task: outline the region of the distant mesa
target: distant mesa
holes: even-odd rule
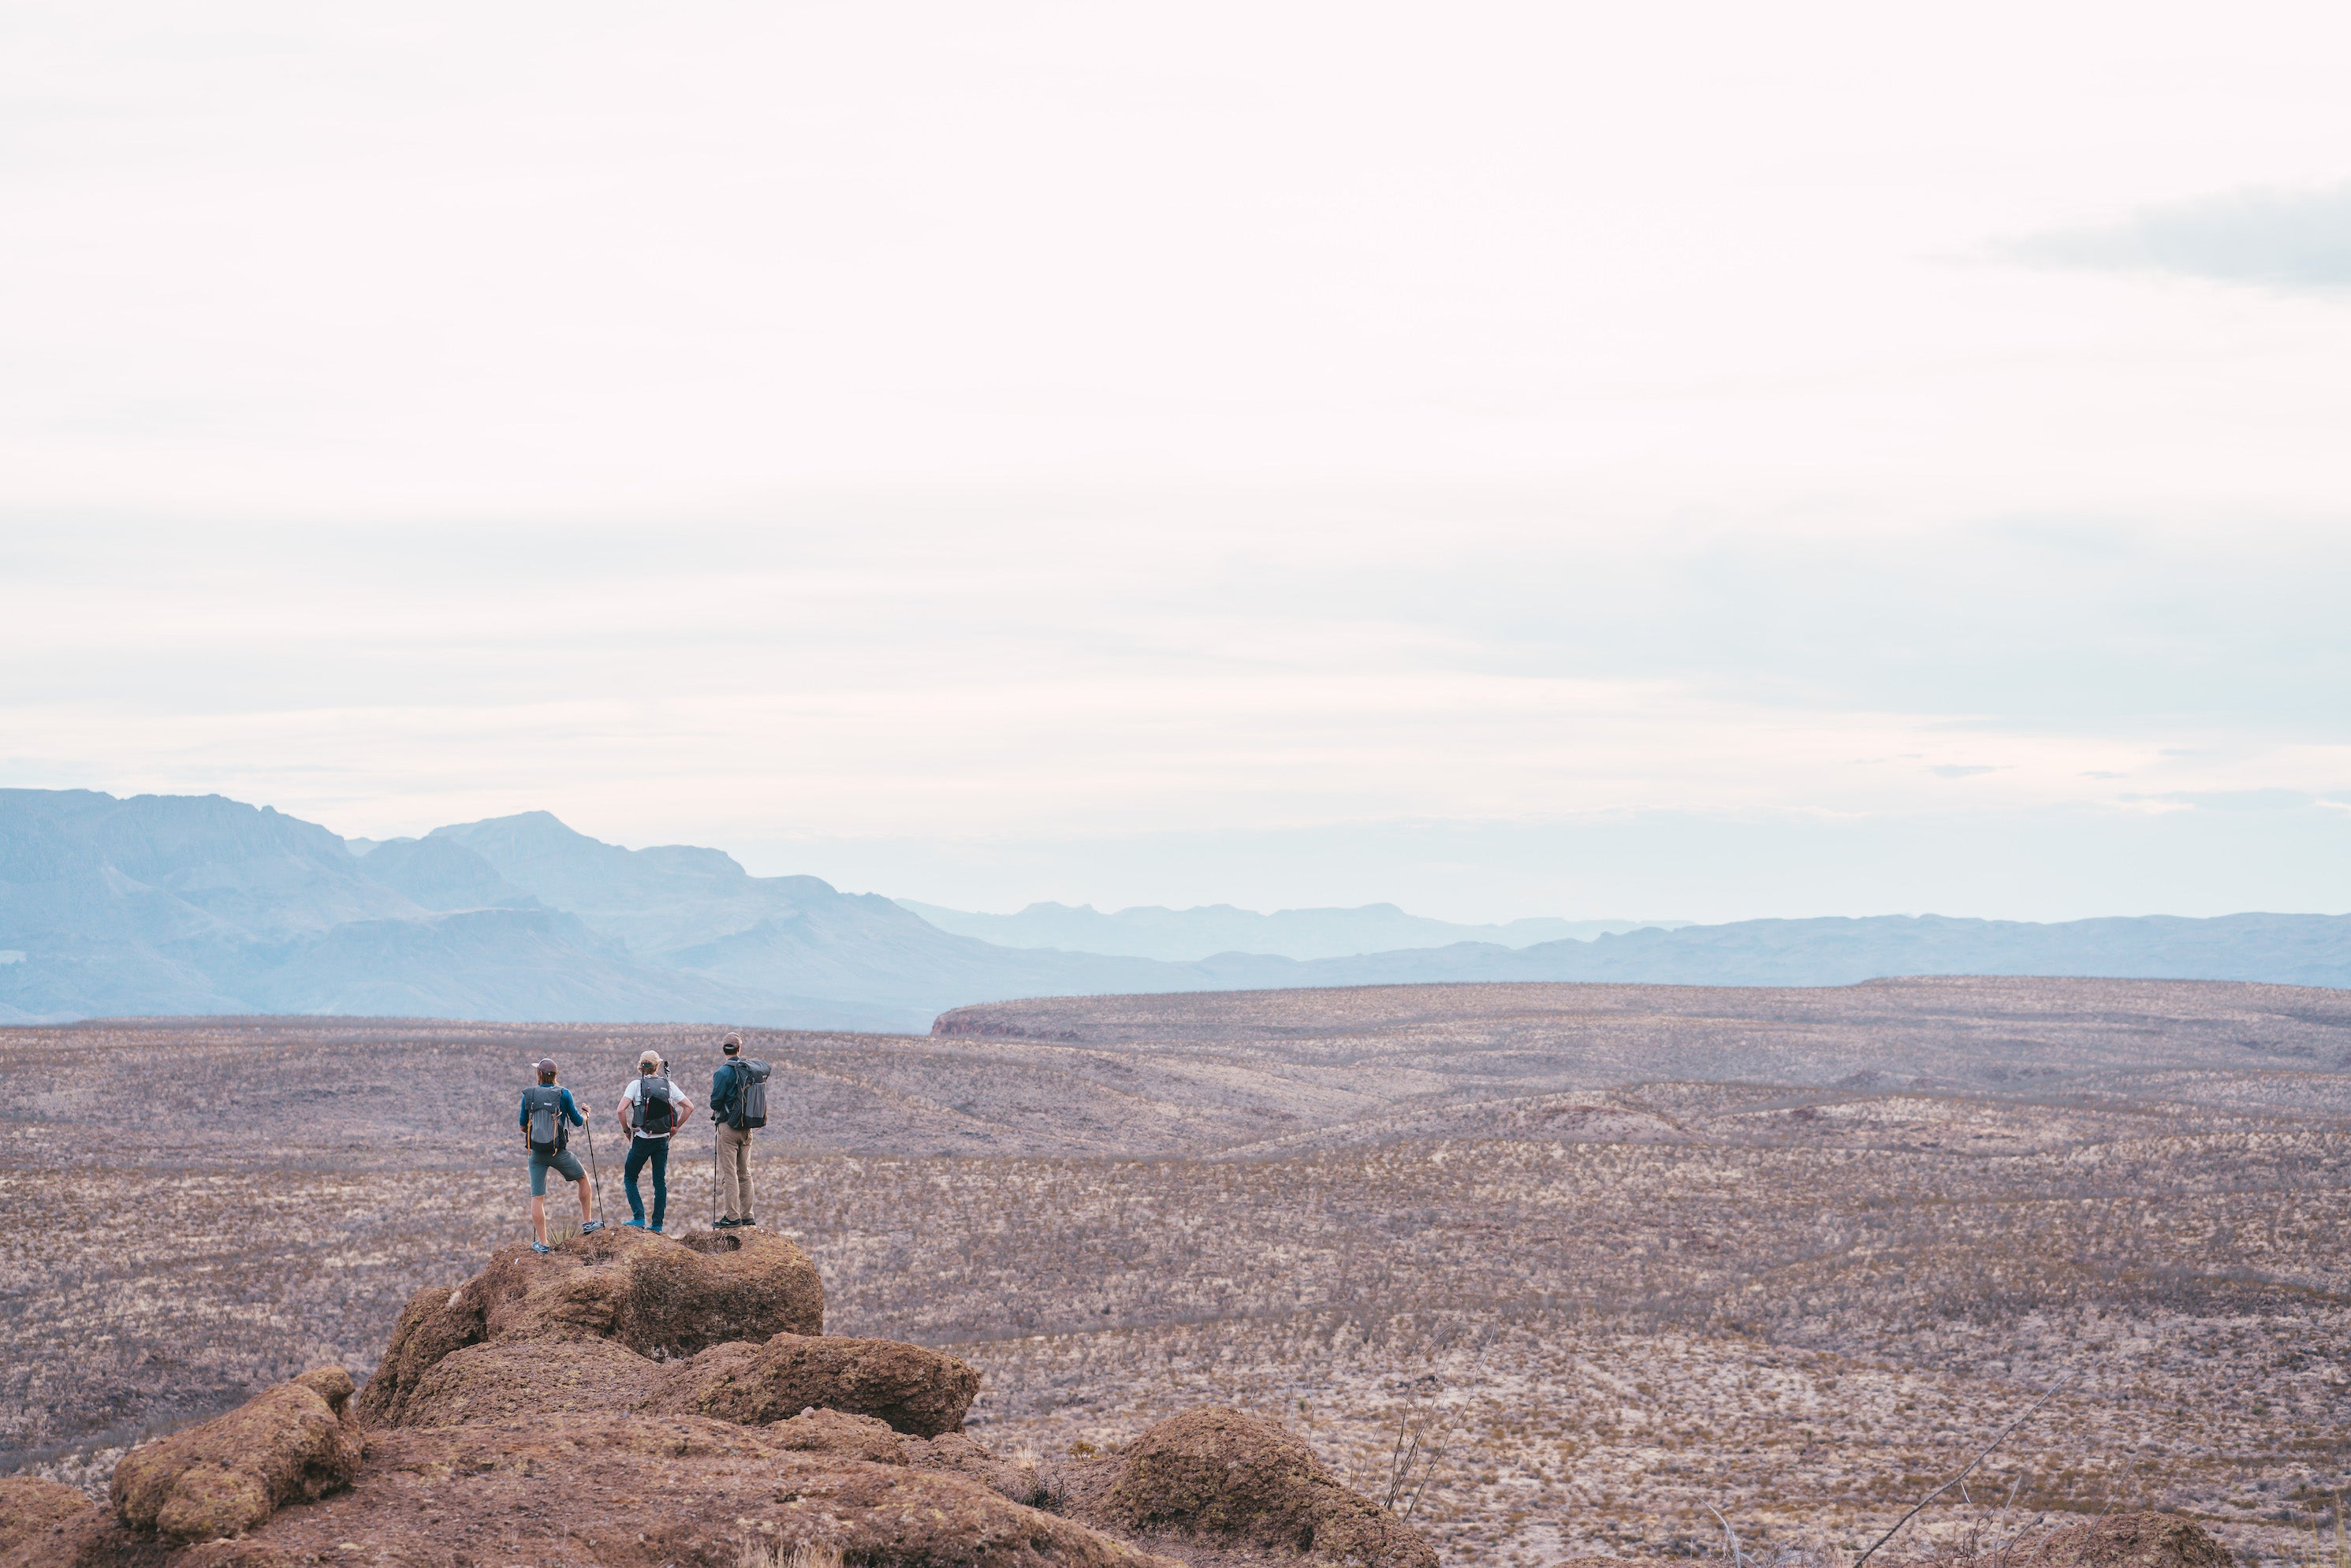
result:
[[[1234,953],[1311,960],[1478,942],[1516,949],[1544,942],[1579,940],[1649,927],[1677,930],[1687,921],[1520,919],[1503,924],[1465,925],[1413,915],[1390,903],[1351,907],[1280,910],[1269,915],[1221,904],[1181,910],[1143,905],[1103,914],[1091,906],[1037,902],[1012,915],[975,914],[904,899],[897,902],[943,929],[1006,946],[1129,956],[1181,964]]]

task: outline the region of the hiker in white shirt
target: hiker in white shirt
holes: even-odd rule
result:
[[[657,1052],[649,1049],[641,1054],[638,1075],[627,1084],[616,1109],[622,1131],[631,1139],[624,1171],[624,1184],[633,1217],[625,1226],[663,1233],[666,1205],[666,1171],[671,1136],[693,1106],[691,1101],[666,1076],[664,1065]],[[653,1169],[653,1207],[649,1227],[639,1187],[640,1172],[649,1164]]]

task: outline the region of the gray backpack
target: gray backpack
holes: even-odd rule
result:
[[[528,1138],[533,1154],[552,1155],[561,1150],[568,1138],[568,1124],[560,1108],[565,1091],[555,1085],[534,1085],[524,1089],[523,1102],[528,1112]]]
[[[670,1081],[664,1075],[641,1075],[637,1081],[638,1097],[632,1111],[632,1126],[636,1132],[648,1136],[665,1136],[675,1129],[675,1110]]]
[[[735,1062],[737,1092],[728,1123],[733,1129],[745,1131],[764,1127],[767,1122],[766,1103],[766,1086],[770,1074],[769,1063],[738,1057]]]

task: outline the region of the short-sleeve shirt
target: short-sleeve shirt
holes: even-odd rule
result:
[[[672,1079],[670,1094],[673,1109],[673,1133],[692,1108],[691,1103]],[[623,1099],[632,1106],[643,1103],[645,1076],[642,1074],[629,1082],[624,1091]],[[638,1127],[632,1127],[635,1137],[661,1139],[670,1137],[672,1133],[650,1134]],[[632,1124],[637,1119],[632,1113]]]
[[[584,1118],[578,1109],[568,1087],[560,1090],[558,1110],[559,1118],[558,1130],[561,1134],[565,1124],[571,1125],[584,1125]],[[519,1101],[518,1125],[528,1130],[530,1113],[530,1103],[527,1091]]]

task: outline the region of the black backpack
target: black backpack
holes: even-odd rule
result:
[[[528,1137],[532,1153],[549,1155],[562,1151],[568,1136],[568,1124],[561,1109],[564,1090],[555,1085],[531,1085],[523,1091],[523,1103],[528,1113]]]
[[[765,1061],[738,1058],[736,1062],[736,1094],[727,1124],[737,1131],[764,1127],[766,1124],[766,1085],[771,1070]]]
[[[638,1080],[638,1097],[632,1118],[637,1132],[647,1136],[665,1135],[674,1131],[675,1118],[672,1085],[665,1076],[642,1074]]]

